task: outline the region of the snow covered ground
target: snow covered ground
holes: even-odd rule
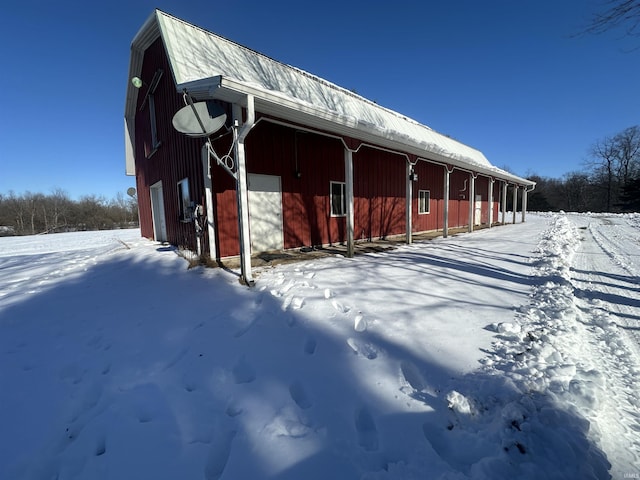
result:
[[[529,215],[526,222],[345,259],[333,257],[262,269],[253,290],[239,285],[236,272],[188,267],[172,248],[139,238],[139,231],[88,232],[0,239],[0,479],[289,479],[640,478],[640,215]]]

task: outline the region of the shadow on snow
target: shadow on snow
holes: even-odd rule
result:
[[[445,367],[369,330],[352,335],[362,348],[356,354],[341,337],[306,319],[304,310],[283,310],[282,302],[268,293],[238,287],[236,278],[219,270],[187,270],[183,262],[132,261],[126,258],[88,268],[84,275],[59,283],[0,312],[0,339],[2,407],[0,417],[4,433],[0,442],[0,478],[86,477],[109,471],[108,479],[129,477],[135,472],[149,478],[252,478],[295,479],[357,478],[377,472],[380,478],[430,478],[460,474],[476,478],[571,478],[607,478],[605,456],[587,439],[588,423],[571,412],[560,410],[542,395],[522,393],[505,377],[478,372],[458,377]],[[504,269],[425,254],[395,256],[409,268],[427,274],[446,268],[452,278],[472,284],[467,274],[514,283],[520,290],[532,280]],[[398,384],[395,400],[377,392],[375,378],[384,385]],[[454,390],[467,400],[468,410],[447,397]]]

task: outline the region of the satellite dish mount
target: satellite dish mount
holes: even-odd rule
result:
[[[206,146],[209,154],[215,158],[217,163],[225,169],[232,177],[236,178],[236,174],[234,168],[234,161],[231,154],[235,141],[232,144],[229,152],[221,157],[215,151],[209,137],[214,133],[220,130],[226,123],[227,115],[220,105],[212,101],[206,101],[194,102],[185,88],[183,91],[183,98],[186,105],[173,115],[172,124],[176,130],[190,137],[197,138],[206,138]]]

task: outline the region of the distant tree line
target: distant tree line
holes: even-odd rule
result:
[[[138,227],[138,215],[137,198],[119,193],[114,199],[108,200],[103,197],[92,195],[84,196],[77,200],[73,200],[62,190],[58,189],[49,194],[26,192],[22,194],[17,194],[11,191],[7,194],[0,193],[0,235],[26,235],[88,230],[96,230]]]
[[[613,136],[604,138],[594,143],[589,151],[589,158],[584,164],[584,170],[569,173],[560,179],[547,178],[529,174],[528,178],[537,182],[536,188],[528,197],[528,211],[556,211],[561,210],[583,212],[640,212],[640,126],[632,126]]]

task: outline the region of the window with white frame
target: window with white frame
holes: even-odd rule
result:
[[[183,222],[188,222],[192,220],[192,203],[190,197],[189,187],[189,183],[188,178],[184,178],[178,182],[177,186],[178,192],[178,204],[179,220]]]
[[[419,190],[418,195],[418,214],[430,214],[430,190]]]
[[[330,182],[330,194],[331,212],[331,216],[338,217],[342,216],[346,216],[346,207],[345,182]]]

